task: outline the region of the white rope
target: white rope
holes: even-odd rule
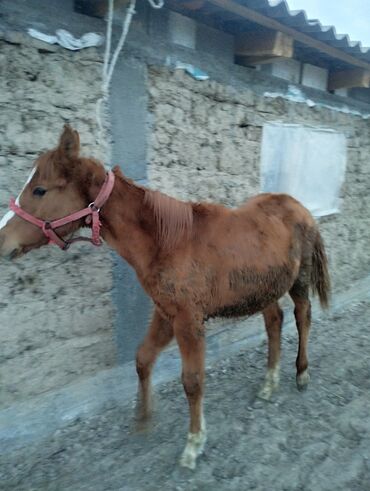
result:
[[[113,18],[114,4],[114,0],[109,0],[108,16],[107,21],[107,28],[106,41],[104,57],[103,74],[103,80],[104,80],[107,74],[108,70],[108,65],[110,56],[111,42],[111,37]]]
[[[102,120],[102,115],[103,107],[107,103],[109,95],[109,88],[113,73],[118,57],[123,46],[131,23],[132,18],[135,13],[136,0],[131,0],[127,13],[123,20],[121,35],[110,63],[111,52],[112,26],[113,22],[114,0],[109,0],[109,4],[106,37],[106,44],[104,56],[102,82],[102,97],[99,98],[96,104],[96,116],[98,127],[98,142],[102,142],[102,136],[104,133],[104,128]]]
[[[96,118],[99,132],[98,135],[98,142],[102,142],[102,136],[104,133],[104,128],[102,120],[102,107],[107,103],[109,95],[109,89],[115,66],[126,39],[132,19],[135,13],[136,0],[131,0],[122,24],[122,31],[118,43],[110,61],[111,53],[110,54],[111,48],[112,30],[114,11],[114,0],[109,0],[109,4],[106,35],[106,43],[104,56],[102,82],[102,97],[99,98],[96,104]],[[164,0],[148,0],[148,1],[152,8],[157,9],[163,8]]]
[[[121,35],[119,41],[115,50],[109,67],[107,76],[105,82],[105,89],[108,90],[111,80],[116,63],[119,55],[122,49],[128,33],[132,18],[135,13],[136,0],[131,0],[130,4],[128,8],[126,16],[123,23]]]
[[[159,9],[163,7],[164,5],[164,0],[157,0],[157,2],[154,0],[148,0],[148,1],[152,8],[157,9]]]

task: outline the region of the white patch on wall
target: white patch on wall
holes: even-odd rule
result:
[[[334,90],[335,95],[341,96],[343,97],[347,97],[348,95],[348,89],[346,88],[340,88],[342,89],[338,89]]]
[[[306,86],[321,90],[327,90],[328,80],[328,73],[329,73],[327,69],[316,66],[309,64],[304,64],[302,74],[302,84]]]
[[[346,165],[346,139],[344,134],[328,129],[307,127],[293,124],[268,123],[263,126],[261,157],[261,188],[263,192],[280,192],[292,195],[311,211],[314,216],[324,216],[339,212],[341,188],[344,182]]]
[[[193,20],[180,14],[171,11],[169,14],[169,28],[170,38],[173,43],[183,46],[188,48],[195,49],[196,45],[196,22]]]

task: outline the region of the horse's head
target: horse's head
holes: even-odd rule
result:
[[[70,214],[86,206],[87,198],[81,188],[81,180],[76,179],[82,160],[79,156],[79,133],[66,124],[57,148],[43,153],[35,162],[30,175],[15,203],[32,216],[40,219],[50,221]],[[40,228],[25,220],[12,211],[8,211],[0,222],[0,256],[14,258],[48,243],[48,239]],[[62,237],[71,233],[81,226],[81,221],[62,226],[58,230],[58,234]]]

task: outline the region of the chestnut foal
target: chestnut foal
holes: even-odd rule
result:
[[[268,370],[259,395],[268,400],[279,381],[280,340],[283,314],[277,301],[288,291],[295,305],[295,315],[299,338],[297,362],[297,388],[304,389],[309,381],[307,347],[310,324],[309,289],[318,294],[323,307],[327,306],[330,287],[326,255],[320,234],[312,216],[301,204],[291,197],[279,194],[263,194],[251,199],[238,209],[230,209],[214,204],[182,202],[137,185],[123,176],[117,166],[109,176],[99,162],[79,156],[79,134],[66,125],[61,136],[58,147],[41,155],[36,161],[32,172],[20,195],[0,223],[0,255],[14,258],[51,241],[66,249],[70,242],[68,236],[82,226],[92,227],[94,244],[99,244],[99,231],[103,239],[133,266],[142,285],[153,300],[155,308],[149,330],[137,353],[137,371],[139,378],[138,417],[146,421],[151,415],[151,372],[158,354],[175,337],[182,357],[182,380],[190,410],[190,427],[187,441],[181,460],[183,466],[195,469],[197,456],[202,452],[206,439],[206,431],[202,405],[204,388],[205,320],[214,316],[247,316],[262,311],[268,336]]]

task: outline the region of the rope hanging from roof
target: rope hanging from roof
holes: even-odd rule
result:
[[[148,0],[148,1],[152,8],[157,9],[159,9],[163,7],[164,5],[164,0],[156,0],[158,1],[152,0]]]
[[[136,12],[136,0],[131,0],[122,22],[122,29],[120,37],[112,56],[111,53],[112,28],[114,11],[114,0],[109,0],[106,36],[106,41],[103,66],[102,83],[102,97],[97,100],[96,107],[96,117],[99,131],[98,136],[98,142],[100,142],[104,133],[104,128],[102,120],[102,107],[107,104],[109,96],[109,89],[115,66],[117,62],[120,53],[123,47],[131,24],[132,19]],[[147,0],[153,9],[161,9],[164,5],[164,0]]]

